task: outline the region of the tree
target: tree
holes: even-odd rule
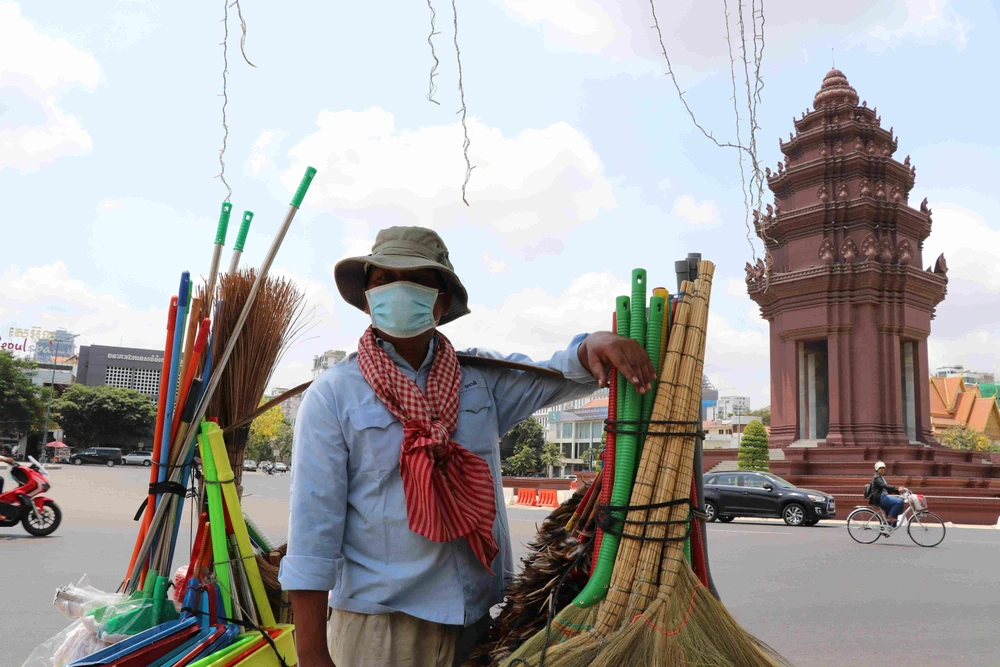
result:
[[[91,387],[80,385],[71,385],[53,404],[52,408],[62,428],[76,441],[85,446],[94,446],[113,443],[129,436],[137,436],[149,433],[156,421],[156,409],[149,396],[135,390],[109,386]]]
[[[769,471],[769,452],[767,432],[763,424],[757,420],[753,420],[745,428],[741,441],[738,454],[738,464],[740,469],[749,470]]]
[[[289,424],[285,421],[280,427],[273,445],[277,448],[280,459],[287,462],[291,462],[293,439],[293,430]]]
[[[745,413],[749,416],[755,416],[760,418],[761,423],[765,426],[771,426],[771,421],[770,406],[765,407]]]
[[[527,443],[532,449],[536,457],[541,456],[545,440],[544,430],[539,422],[531,416],[515,425],[509,433],[513,435],[515,439],[515,454],[518,445],[522,443]]]
[[[8,432],[27,433],[40,426],[44,416],[45,405],[42,401],[38,389],[24,372],[35,367],[33,363],[15,357],[7,351],[1,351],[0,356],[0,432]]]
[[[542,449],[542,453],[539,459],[541,464],[546,467],[546,472],[547,476],[551,476],[553,466],[559,466],[562,462],[562,453],[558,444],[550,442],[545,442]]]
[[[255,419],[251,425],[250,432],[251,438],[255,434],[267,442],[273,442],[277,436],[282,425],[286,423],[283,413],[280,406],[274,406]]]
[[[514,454],[502,462],[501,468],[504,473],[516,476],[523,476],[536,469],[537,465],[537,459],[531,446],[526,442],[522,442],[516,446]]]
[[[992,444],[988,437],[976,430],[964,425],[950,428],[943,432],[940,439],[943,444],[954,449],[970,451],[990,451]]]

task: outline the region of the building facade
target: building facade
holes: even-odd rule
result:
[[[995,377],[993,372],[974,371],[967,369],[960,365],[946,366],[939,367],[935,370],[934,377],[943,377],[961,376],[965,383],[971,385],[977,385],[985,383],[995,383]]]
[[[751,410],[749,397],[743,396],[719,396],[717,403],[714,418],[718,420],[724,420],[732,417],[745,415]]]
[[[284,416],[294,428],[297,419],[297,415],[302,401],[302,395],[301,393],[283,401],[280,405],[281,410]],[[279,387],[274,389],[266,398],[273,399],[289,390],[287,388]]]
[[[779,144],[784,157],[775,174],[766,168],[767,183],[775,198],[764,216],[755,213],[755,227],[766,248],[765,259],[746,265],[747,290],[770,325],[771,445],[781,447],[800,441],[838,446],[900,445],[935,442],[930,420],[927,343],[935,308],[945,297],[948,267],[942,254],[930,268],[923,270],[923,244],[931,230],[931,211],[925,200],[915,209],[907,201],[916,177],[908,156],[901,162],[893,158],[899,144],[891,128],[885,129],[876,110],[863,103],[842,72],[831,69],[814,98],[814,109],[794,120],[795,132]]]
[[[346,358],[346,352],[339,350],[329,350],[320,355],[314,356],[313,362],[312,375],[314,380],[320,376],[325,370]]]
[[[92,345],[80,347],[76,382],[88,386],[111,386],[134,389],[149,396],[154,400],[158,398],[160,379],[164,355],[163,351],[144,349]]]

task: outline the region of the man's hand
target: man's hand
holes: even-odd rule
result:
[[[634,385],[639,393],[643,394],[652,387],[652,382],[656,379],[653,366],[646,352],[635,340],[617,335],[611,332],[596,332],[585,338],[578,350],[578,357],[581,363],[589,369],[601,389],[609,383],[610,366],[614,365],[628,381]]]

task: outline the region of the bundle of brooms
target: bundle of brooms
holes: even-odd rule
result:
[[[499,664],[515,667],[662,666],[704,665],[742,667],[767,667],[787,664],[779,655],[744,631],[708,589],[706,568],[695,556],[692,570],[689,540],[699,541],[697,522],[693,520],[692,494],[695,441],[700,414],[700,394],[713,266],[712,262],[699,262],[697,281],[684,283],[674,303],[672,323],[658,374],[659,379],[650,411],[637,409],[641,401],[631,384],[626,386],[624,417],[609,424],[609,431],[619,433],[611,505],[599,508],[605,533],[597,564],[585,589],[532,637]],[[623,333],[622,314],[630,321],[633,339],[645,320],[645,273],[640,270],[633,275],[632,309],[622,310],[622,298],[618,304],[618,332]],[[637,473],[633,456],[642,448]],[[646,345],[654,364],[658,359]],[[640,342],[653,332],[646,330]]]

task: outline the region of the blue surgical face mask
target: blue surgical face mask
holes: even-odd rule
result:
[[[384,333],[397,338],[412,338],[437,326],[433,313],[439,290],[407,281],[398,281],[374,288],[365,292],[367,298],[373,327]]]

